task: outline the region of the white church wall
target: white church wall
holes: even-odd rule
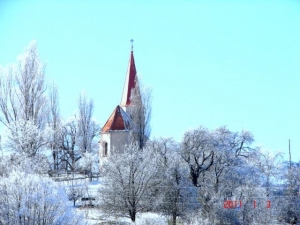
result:
[[[111,155],[112,151],[115,152],[119,153],[123,151],[125,145],[129,143],[129,138],[130,132],[128,131],[110,131],[106,133],[101,133],[101,138],[99,143],[100,147],[99,149],[100,165],[100,169],[105,161],[108,160],[109,156]]]
[[[100,143],[100,147],[99,154],[100,158],[103,157],[109,156],[110,155],[111,141],[110,133],[103,133],[102,132],[100,141],[99,145]],[[107,151],[105,155],[105,152],[105,144],[107,144]]]
[[[123,151],[125,145],[129,143],[129,131],[111,131],[111,149],[117,153],[119,153]]]
[[[110,133],[101,133],[100,138],[99,147],[99,160],[100,164],[99,167],[101,171],[101,169],[103,164],[110,154],[111,140]],[[107,144],[107,151],[105,155],[105,152],[105,144]]]

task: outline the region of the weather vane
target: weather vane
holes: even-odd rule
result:
[[[131,51],[133,51],[133,44],[134,40],[132,39],[130,40],[131,44]]]

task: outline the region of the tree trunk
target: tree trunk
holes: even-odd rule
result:
[[[133,208],[133,210],[129,210],[129,214],[132,221],[133,222],[135,222],[136,216],[136,212]]]
[[[191,178],[192,182],[195,187],[198,187],[198,176],[196,174],[192,173],[191,174]]]
[[[176,220],[177,218],[176,213],[173,213],[172,218],[173,216],[172,220],[172,224],[175,225],[176,225]]]
[[[56,160],[56,154],[54,150],[52,154],[53,156],[53,163],[54,167],[53,165],[53,170],[56,170],[57,169]]]

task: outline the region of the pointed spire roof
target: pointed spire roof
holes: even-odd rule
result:
[[[122,108],[118,105],[113,112],[103,127],[101,131],[104,132],[106,132],[114,130],[129,130],[130,128],[130,119],[129,117]]]
[[[125,107],[129,106],[131,102],[130,99],[131,95],[131,91],[134,87],[135,88],[137,80],[137,75],[134,58],[133,51],[133,46],[131,46],[131,51],[128,68],[127,71],[125,82],[123,90],[123,93],[120,105],[121,107]],[[133,42],[133,40],[130,41]]]

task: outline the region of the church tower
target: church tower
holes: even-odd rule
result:
[[[125,80],[122,97],[120,105],[124,111],[128,114],[129,112],[130,106],[132,106],[132,101],[131,97],[133,97],[133,91],[135,87],[138,95],[139,95],[138,80],[137,75],[134,58],[133,51],[133,45],[131,45],[131,52],[128,67]],[[133,43],[133,40],[130,41]]]
[[[103,162],[108,158],[112,151],[117,152],[121,152],[124,145],[129,143],[130,129],[130,125],[131,119],[128,113],[131,105],[132,105],[131,98],[135,87],[138,87],[138,82],[135,64],[133,52],[133,47],[131,44],[131,50],[128,67],[125,80],[121,102],[114,110],[103,127],[100,132],[100,142],[99,140],[100,148],[99,152],[100,160],[100,168]],[[130,41],[133,42],[133,40]]]

